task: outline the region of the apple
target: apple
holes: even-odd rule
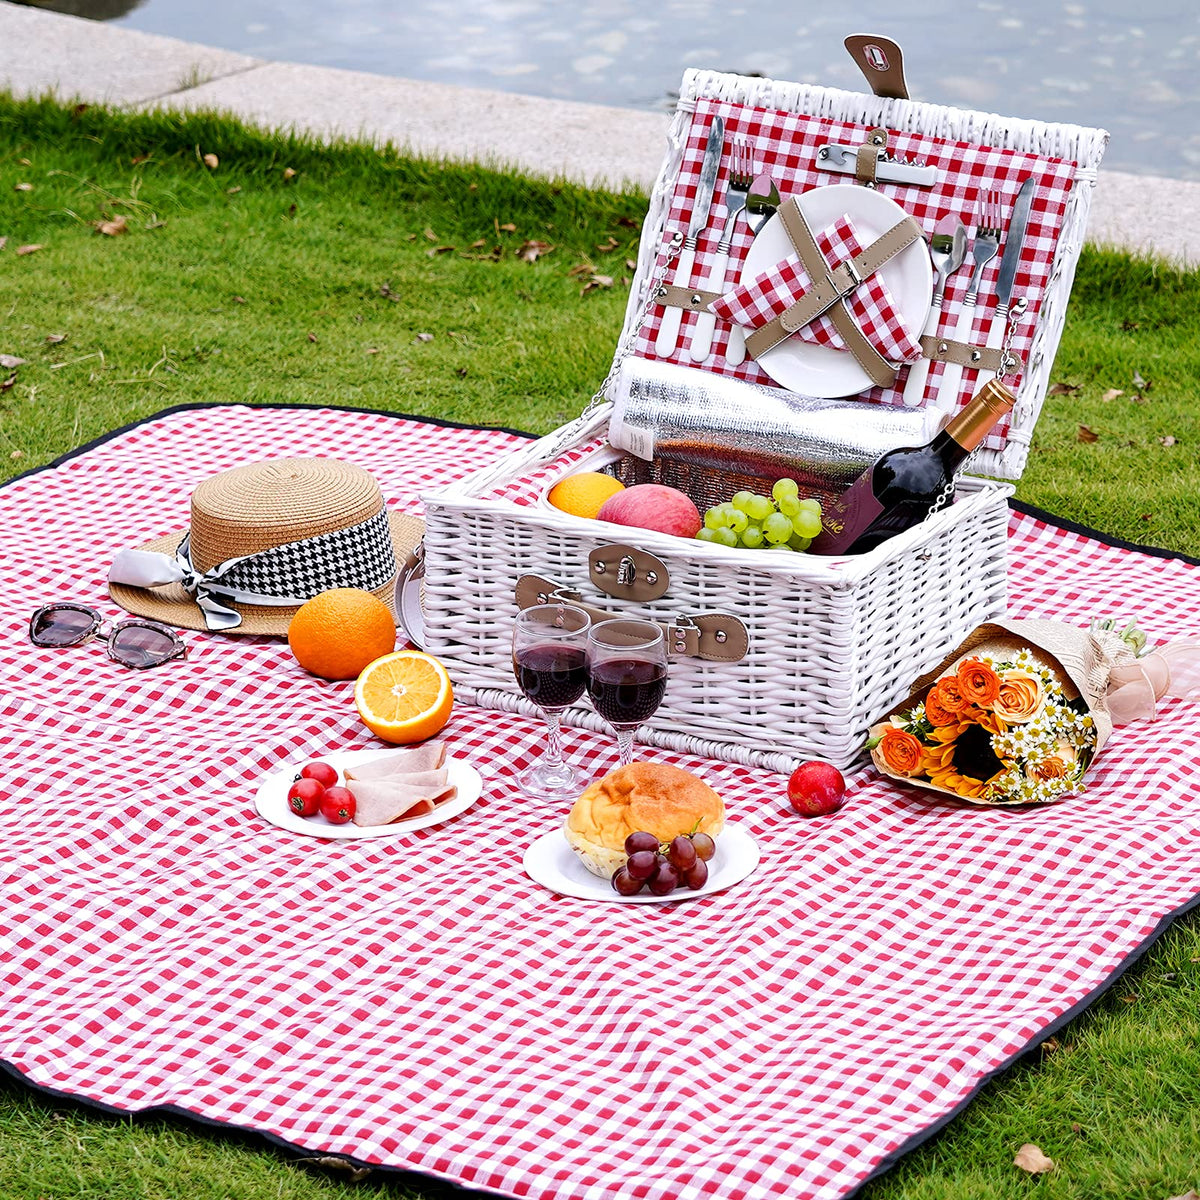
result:
[[[702,521],[696,506],[686,494],[674,488],[657,484],[637,484],[611,495],[599,510],[598,519],[618,524],[646,529],[692,539],[701,527]]]
[[[842,807],[845,793],[845,781],[841,772],[830,764],[817,760],[804,762],[796,768],[789,778],[787,788],[789,801],[796,812],[806,817],[832,814]]]

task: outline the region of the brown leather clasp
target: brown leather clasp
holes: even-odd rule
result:
[[[589,577],[596,588],[610,596],[641,602],[657,600],[669,589],[670,579],[667,567],[655,556],[631,546],[620,544],[599,546],[589,554]]]

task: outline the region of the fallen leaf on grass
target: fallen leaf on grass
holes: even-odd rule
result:
[[[242,304],[246,304],[247,300],[240,296],[236,295],[232,298],[235,303]]]
[[[581,295],[585,294],[593,290],[613,287],[613,279],[609,276],[594,273],[581,290]]]
[[[592,274],[595,270],[595,265],[589,262],[583,262],[573,266],[567,272],[568,278]]]
[[[14,373],[1,381],[0,379],[0,393],[6,392],[12,388],[15,384],[18,376]]]
[[[374,355],[380,353],[379,348],[371,347],[367,347],[364,352],[367,354]]]
[[[1128,332],[1137,331],[1140,327],[1139,323],[1126,319],[1122,321],[1120,328],[1124,331]]]
[[[285,181],[290,180],[296,177],[297,173],[292,167],[286,167],[283,171],[283,178]]]
[[[1060,1049],[1060,1044],[1057,1039],[1053,1037],[1049,1037],[1041,1043],[1041,1049],[1044,1054],[1048,1055],[1053,1053]]]
[[[226,195],[234,195],[238,194],[242,190],[241,186],[233,186],[226,189]]]
[[[464,367],[461,367],[456,370],[456,375],[460,378],[465,378],[468,373],[468,368]]]
[[[433,333],[421,332],[416,335],[415,341],[426,343],[432,341],[434,337]]]
[[[611,235],[609,235],[604,243],[597,244],[596,249],[602,253],[609,253],[616,248],[619,244],[616,238]]]
[[[1200,1200],[1200,1194],[1194,1189],[1189,1189],[1188,1193],[1178,1196],[1169,1198],[1169,1200]]]
[[[99,233],[106,236],[118,236],[126,233],[128,230],[126,219],[123,215],[119,215],[108,221],[97,222],[95,226]]]
[[[391,289],[389,283],[385,282],[380,288],[380,295],[384,298],[396,303],[400,302],[401,297]]]
[[[202,156],[202,163],[211,170],[215,170],[219,165],[219,159],[217,155],[211,153],[207,153]]]
[[[631,271],[636,271],[637,267],[636,260],[632,259],[626,259],[625,264],[626,268]]]
[[[510,222],[511,223],[500,224],[497,219],[494,218],[494,224],[497,236],[498,236],[500,232],[516,232],[516,225]]]
[[[1079,385],[1074,385],[1061,382],[1057,382],[1052,384],[1048,390],[1048,395],[1052,395],[1070,394],[1078,390]]]
[[[12,451],[11,451],[9,456],[11,460],[20,460],[25,456],[22,450],[17,449]]]
[[[1132,377],[1132,381],[1135,387],[1141,390],[1146,390],[1151,386],[1149,382],[1141,376],[1139,371],[1135,370]]]
[[[345,1172],[350,1182],[354,1183],[361,1182],[372,1174],[372,1169],[356,1165],[348,1160],[339,1156],[331,1155],[323,1155],[293,1160],[300,1164],[321,1166],[330,1169]]]
[[[31,192],[34,188],[34,184],[27,182],[19,182],[14,185],[14,190],[18,192]]]
[[[48,335],[45,339],[46,343],[52,345],[60,344],[66,340],[68,335],[60,333],[55,333]]]
[[[1125,393],[1122,389],[1110,388],[1102,395],[1101,399],[1104,401],[1111,401],[1124,395]]]
[[[520,260],[531,263],[536,262],[539,257],[553,252],[555,247],[548,243],[536,240],[528,240],[517,250],[517,255]]]
[[[430,227],[426,227],[423,231],[424,236],[427,240],[436,242],[438,238],[435,232]]]
[[[1077,440],[1086,443],[1093,443],[1099,440],[1099,435],[1086,425],[1080,424],[1078,427]]]
[[[1165,447],[1173,446],[1177,444],[1177,439],[1171,435],[1167,435],[1157,439],[1159,443]]]
[[[32,161],[27,158],[22,157],[17,160],[19,165],[27,167],[32,166]]]
[[[0,250],[4,249],[7,243],[7,236],[0,236]]]
[[[451,245],[442,245],[427,250],[426,255],[431,258],[452,252],[456,249]]]
[[[1027,1143],[1020,1148],[1013,1161],[1014,1165],[1030,1174],[1039,1174],[1047,1172],[1053,1169],[1055,1165],[1053,1161],[1042,1153],[1036,1145]]]
[[[0,367],[11,370],[25,364],[27,360],[12,355],[4,354],[0,354]]]
[[[16,252],[17,255],[26,255],[34,253],[44,248],[44,244],[28,244],[17,247]]]
[[[311,343],[317,343],[318,339],[317,335],[313,332],[309,331],[307,335],[307,340]]]
[[[140,165],[148,161],[152,158],[152,153],[135,155],[131,160],[131,165],[136,166]]]
[[[1154,514],[1150,513],[1144,513],[1140,515],[1140,520],[1148,522],[1154,520]]]
[[[472,243],[470,249],[477,249],[481,248],[487,244],[485,239],[478,239]]]
[[[630,228],[637,228],[637,222],[633,219],[626,216],[622,216],[617,219],[617,224],[620,226]]]

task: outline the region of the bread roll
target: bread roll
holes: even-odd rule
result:
[[[589,785],[573,806],[563,829],[567,840],[590,871],[607,879],[625,862],[624,841],[631,832],[644,831],[667,843],[676,836],[702,831],[715,838],[724,827],[724,806],[721,797],[705,782],[688,771],[668,764],[636,762],[619,768]]]

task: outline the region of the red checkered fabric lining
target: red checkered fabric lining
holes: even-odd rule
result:
[[[798,255],[793,255],[723,296],[709,307],[721,318],[755,330],[785,312],[811,289],[813,282]],[[890,363],[913,362],[920,356],[920,346],[902,320],[885,280],[877,273],[864,280],[845,301],[849,314],[874,348]],[[848,217],[844,215],[831,226],[817,234],[816,243],[830,268],[857,257],[863,249]],[[840,350],[848,348],[829,315],[822,315],[795,333],[802,340]]]
[[[452,752],[476,763],[486,782],[480,802],[454,822],[387,840],[333,843],[286,834],[256,817],[251,796],[265,771],[373,741],[353,714],[352,685],[321,682],[298,669],[282,639],[185,635],[192,658],[159,671],[121,671],[96,647],[38,651],[25,640],[30,610],[54,597],[84,600],[117,617],[102,584],[114,551],[184,525],[191,489],[206,475],[259,456],[330,452],[372,469],[395,507],[417,511],[416,492],[447,482],[518,444],[514,436],[346,411],[231,407],[172,413],[5,488],[0,648],[5,804],[0,809],[0,1057],[35,1084],[130,1112],[162,1104],[302,1146],[535,1200],[837,1198],[972,1094],[984,1078],[1108,980],[1168,915],[1196,898],[1200,736],[1193,709],[1168,704],[1160,721],[1118,730],[1093,769],[1087,794],[1030,813],[955,807],[862,770],[850,779],[848,804],[836,817],[803,822],[786,810],[783,776],[656,750],[651,756],[702,772],[762,848],[762,866],[748,882],[711,898],[661,906],[600,906],[550,895],[521,873],[521,853],[534,837],[562,822],[563,807],[522,796],[513,777],[543,749],[538,721],[458,706],[446,731]],[[1160,639],[1200,629],[1200,570],[1014,514],[1010,537],[1012,614],[1086,623],[1116,596]],[[595,776],[616,764],[614,739],[571,729],[566,752]]]
[[[960,216],[974,234],[981,199],[988,190],[998,192],[1008,215],[1024,177],[1034,175],[1037,183],[1013,295],[1028,300],[1028,309],[1015,331],[1011,349],[1027,361],[1050,276],[1076,168],[1074,162],[991,146],[982,146],[921,134],[892,132],[888,148],[897,158],[921,160],[938,171],[935,187],[925,188],[880,182],[876,189],[901,205],[929,237],[943,215]],[[758,171],[771,173],[784,197],[829,185],[848,185],[849,177],[822,169],[817,148],[828,143],[862,144],[871,130],[860,124],[710,100],[698,101],[668,211],[655,279],[665,266],[671,235],[686,231],[694,204],[708,132],[715,114],[725,119],[726,148],[736,135],[748,140]],[[769,386],[777,384],[749,357],[741,366],[729,367],[724,358],[728,332],[719,321],[704,369]],[[985,342],[995,307],[995,290],[1000,258],[996,258],[983,270],[973,340]],[[939,332],[945,335],[953,331],[971,273],[964,267],[949,277]],[[704,278],[717,248],[720,229],[711,227],[699,237],[692,283]],[[752,239],[747,223],[739,222],[732,242],[727,280],[736,280]],[[635,343],[635,353],[651,359],[662,310],[653,308]],[[863,401],[900,404],[907,373],[901,372],[892,388],[877,387],[861,394]],[[696,316],[685,311],[673,361],[693,367],[687,348]],[[931,363],[924,402],[938,396],[944,364]],[[958,406],[964,405],[977,388],[977,374],[967,369],[960,388]],[[1009,425],[1007,417],[984,443],[991,449],[1004,449]],[[716,181],[715,200],[723,204],[728,186],[728,151]],[[1020,376],[1010,376],[1006,382],[1019,388]]]

